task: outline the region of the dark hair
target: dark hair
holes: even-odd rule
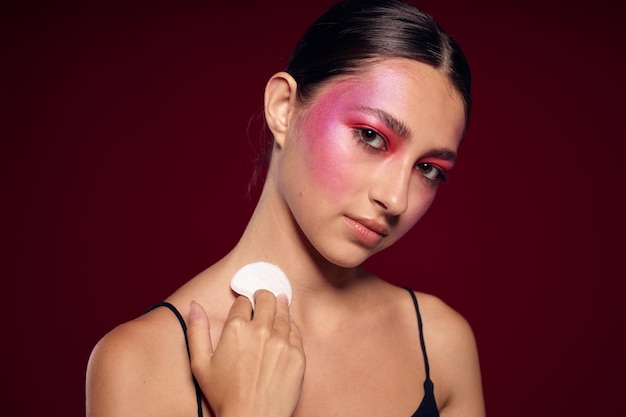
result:
[[[432,66],[446,74],[463,99],[465,105],[466,121],[468,121],[471,107],[470,82],[470,70],[464,55],[455,41],[441,29],[429,14],[400,0],[347,0],[334,6],[312,24],[296,46],[285,70],[298,82],[298,98],[304,102],[320,84],[334,76],[358,72],[369,61],[386,57],[396,57],[412,59]]]
[[[443,72],[460,94],[464,102],[466,125],[469,120],[471,105],[470,85],[471,81],[470,71],[466,58],[454,39],[445,33],[429,14],[401,0],[345,0],[331,8],[311,25],[297,44],[285,70],[296,80],[298,100],[305,103],[320,85],[334,76],[357,73],[367,68],[367,64],[381,58],[406,58],[427,64]],[[261,166],[267,169],[272,145],[270,140],[269,146],[259,160]],[[255,171],[255,179],[259,173]]]

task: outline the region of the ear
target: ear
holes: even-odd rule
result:
[[[280,72],[273,75],[268,82],[266,86],[264,100],[264,109],[266,122],[273,135],[275,142],[282,147],[284,143],[285,136],[288,130],[291,118],[297,98],[296,94],[297,90],[297,84],[294,78],[289,74],[285,72]]]

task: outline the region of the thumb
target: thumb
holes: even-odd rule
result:
[[[192,372],[196,375],[209,367],[213,353],[213,348],[210,333],[210,323],[205,311],[199,303],[192,301],[190,304],[187,334]]]

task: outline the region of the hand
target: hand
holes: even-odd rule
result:
[[[188,334],[192,371],[216,417],[291,417],[296,407],[300,396],[305,367],[305,358],[300,331],[290,317],[287,298],[281,294],[277,300],[270,291],[260,290],[255,295],[255,310],[253,318],[251,303],[245,297],[239,296],[232,306],[224,326],[219,344],[214,348],[210,338],[209,321],[204,310],[198,303],[192,302],[190,308]]]

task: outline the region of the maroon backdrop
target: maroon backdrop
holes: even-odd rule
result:
[[[2,277],[9,294],[3,298],[2,372],[5,383],[0,415],[82,415],[84,411],[84,373],[90,349],[111,327],[135,317],[227,252],[239,237],[257,196],[245,197],[260,127],[259,117],[265,80],[284,66],[292,47],[304,28],[333,1],[299,2],[284,0],[213,6],[201,2],[172,5],[43,6],[20,2],[2,5],[2,93],[1,154]],[[394,248],[371,259],[368,266],[391,281],[437,294],[467,317],[476,331],[489,416],[555,416],[612,415],[619,414],[625,368],[623,332],[625,312],[621,291],[624,271],[624,114],[623,11],[604,0],[583,6],[570,2],[555,7],[538,0],[515,3],[424,0],[421,4],[463,45],[473,67],[475,109],[458,167],[417,229]]]

